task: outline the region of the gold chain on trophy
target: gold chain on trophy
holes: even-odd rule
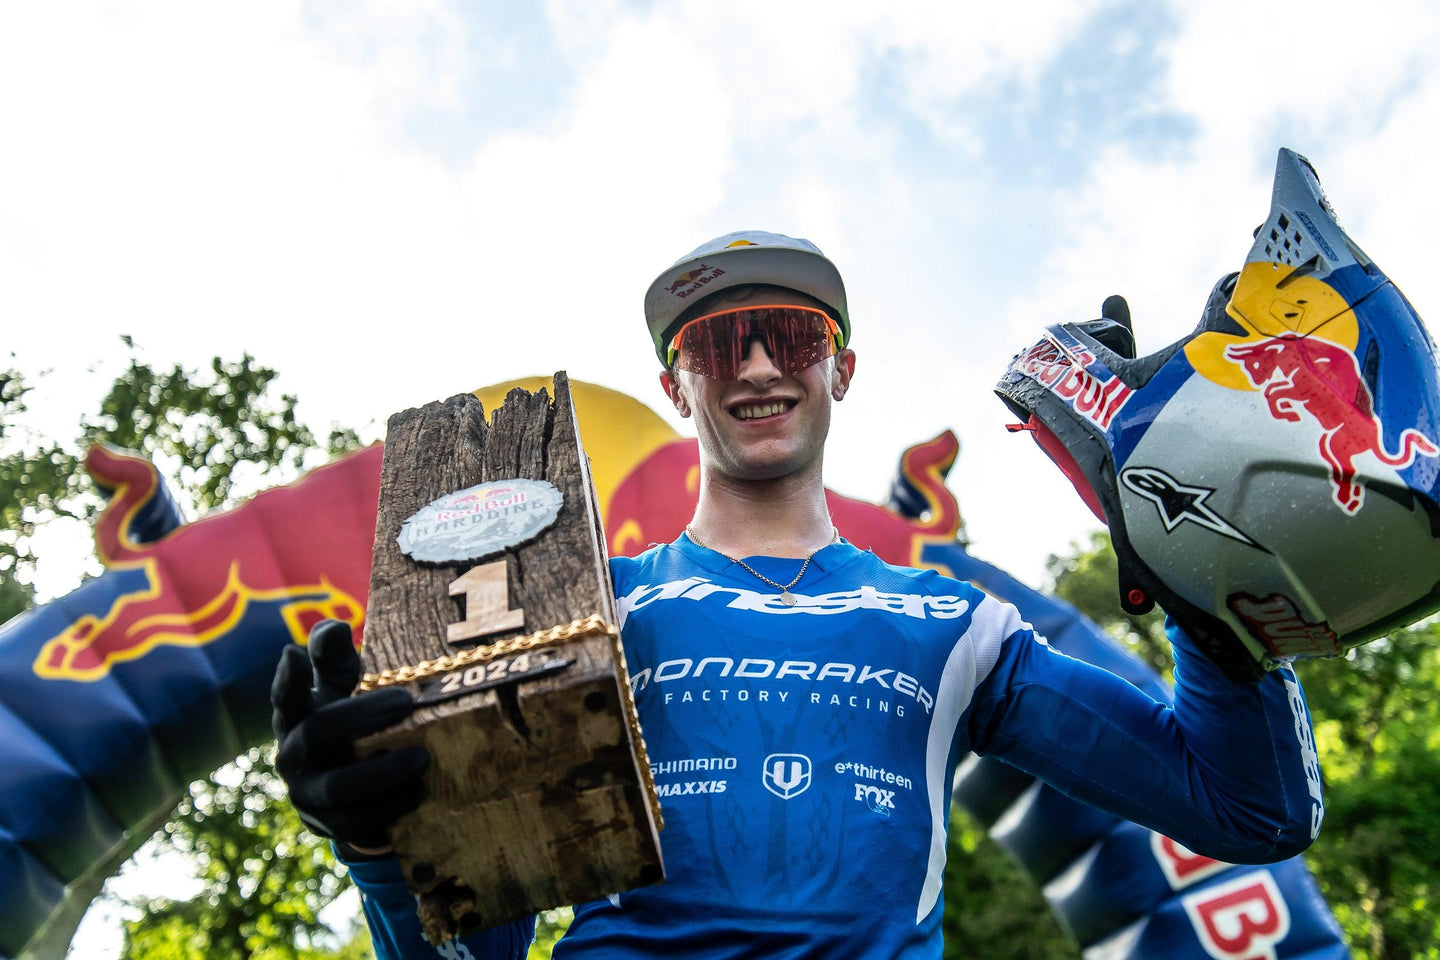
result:
[[[658,829],[663,829],[663,818],[630,684],[619,631],[597,614],[538,632],[468,649],[414,665],[365,674],[355,690],[358,694],[387,686],[421,681],[478,663],[486,662],[542,647],[553,646],[592,635],[608,635],[613,643],[623,709],[632,739],[636,747],[647,800]]]

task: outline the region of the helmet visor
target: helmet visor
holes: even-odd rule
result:
[[[672,366],[718,380],[735,380],[752,344],[757,338],[777,368],[787,375],[793,375],[835,354],[839,346],[840,333],[836,321],[820,309],[785,305],[762,305],[728,309],[699,317],[686,323],[670,342],[669,357]]]

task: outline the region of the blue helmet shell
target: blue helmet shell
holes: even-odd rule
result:
[[[1394,284],[1341,229],[1309,161],[1285,148],[1278,157],[1271,210],[1240,270],[1217,283],[1192,334],[1138,360],[1116,320],[1050,326],[1042,339],[1013,358],[996,390],[1109,527],[1120,565],[1122,606],[1138,613],[1158,601],[1234,676],[1257,677],[1268,667],[1296,658],[1338,655],[1440,608],[1440,386],[1433,342],[1416,312]]]

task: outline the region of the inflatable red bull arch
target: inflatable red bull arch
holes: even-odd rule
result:
[[[95,533],[105,572],[64,597],[19,616],[0,628],[0,958],[42,955],[36,944],[64,942],[103,875],[145,839],[190,783],[270,736],[268,688],[279,653],[325,616],[346,620],[362,631],[380,461],[378,445],[319,468],[293,484],[261,493],[238,508],[185,525],[154,466],[137,456],[97,447],[86,466],[110,498]],[[1186,960],[1190,958],[1336,958],[1349,956],[1336,923],[1302,860],[1245,868],[1203,858],[1152,832],[1074,801],[1004,764],[972,756],[956,776],[955,797],[1027,869],[1090,960]],[[891,496],[884,506],[828,494],[834,520],[844,537],[894,563],[937,568],[1011,602],[1060,650],[1110,669],[1161,700],[1170,696],[1164,682],[1068,605],[1037,592],[969,554],[960,540],[961,515],[944,481],[958,454],[959,442],[949,431],[903,451]],[[612,553],[631,555],[679,536],[697,501],[698,449],[637,400],[602,387],[571,384]],[[514,386],[535,390],[549,382],[535,378],[476,391],[489,410]]]

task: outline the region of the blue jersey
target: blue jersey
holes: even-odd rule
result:
[[[1051,650],[1011,608],[967,584],[936,573],[892,566],[843,542],[817,552],[787,605],[778,590],[741,566],[684,538],[631,559],[611,560],[629,671],[666,823],[662,839],[667,882],[576,907],[572,929],[555,950],[557,960],[597,957],[939,957],[941,949],[942,884],[951,787],[957,763],[970,752],[998,756],[1076,797],[1157,830],[1196,851],[1230,862],[1264,862],[1293,856],[1314,838],[1322,812],[1318,771],[1303,694],[1287,668],[1255,684],[1234,683],[1178,636],[1175,708],[1157,702],[1120,678]],[[376,936],[379,957],[429,957],[394,863],[361,865],[356,874]],[[514,957],[529,927],[520,923],[448,945],[480,957]],[[746,563],[779,584],[799,573],[801,560],[756,557]],[[413,927],[413,947],[399,945]]]

